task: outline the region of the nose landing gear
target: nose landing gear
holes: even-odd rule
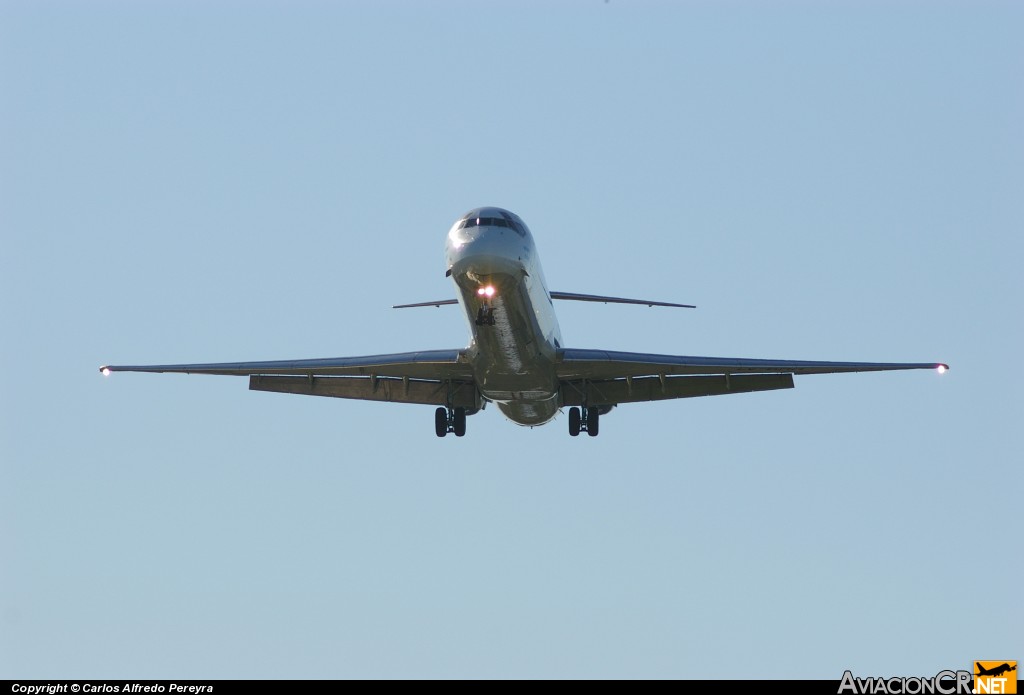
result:
[[[450,409],[443,407],[438,407],[435,412],[435,432],[438,437],[444,437],[447,433],[452,432],[458,437],[464,436],[466,432],[466,408],[460,407]]]
[[[483,305],[478,309],[478,313],[475,322],[476,326],[482,326],[486,325],[493,326],[495,325],[494,311],[493,307]]]
[[[595,437],[599,434],[599,425],[600,411],[596,408],[584,408],[572,407],[569,411],[569,432],[570,436],[576,437],[582,432],[586,432],[588,436]]]

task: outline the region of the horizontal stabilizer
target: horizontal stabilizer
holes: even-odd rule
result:
[[[439,307],[443,305],[452,305],[457,304],[457,299],[447,299],[445,300],[441,300],[424,302],[398,305],[393,305],[393,308],[413,308],[434,306],[435,307]]]
[[[627,304],[653,306],[687,308],[697,308],[692,305],[657,301],[575,293],[561,292],[550,292],[550,297],[554,299],[593,302]],[[456,299],[441,300],[395,305],[391,308],[400,308],[437,307],[458,304]]]
[[[575,293],[561,292],[550,292],[551,299],[609,303],[613,303],[668,307],[689,308],[697,308],[693,305],[656,301],[641,299],[622,298],[616,297]]]

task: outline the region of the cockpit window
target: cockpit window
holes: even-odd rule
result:
[[[512,226],[508,221],[502,218],[480,217],[465,219],[460,228],[463,228],[475,226],[494,226],[505,227],[507,228]]]
[[[463,220],[458,227],[460,229],[477,226],[494,226],[512,229],[522,236],[525,235],[525,226],[520,222],[507,215],[503,217],[473,217]]]

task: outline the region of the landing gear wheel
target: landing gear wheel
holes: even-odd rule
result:
[[[581,428],[581,416],[580,409],[576,407],[571,407],[569,411],[568,424],[570,436],[576,437],[580,434]]]
[[[448,431],[448,419],[447,408],[440,407],[435,410],[435,430],[437,437],[445,437]]]
[[[475,322],[476,325],[481,326],[487,325],[488,326],[494,326],[495,324],[494,307],[482,306],[478,309],[478,313]]]
[[[595,437],[599,435],[599,421],[600,411],[596,408],[588,408],[586,411],[586,428],[588,436]]]
[[[457,437],[463,437],[466,432],[466,410],[462,407],[458,407],[453,410],[452,423],[452,430]]]

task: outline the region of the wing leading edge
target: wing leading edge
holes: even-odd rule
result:
[[[463,359],[461,350],[433,350],[368,356],[293,360],[133,366],[110,365],[99,368],[102,373],[119,372],[180,373],[242,376],[251,375],[352,376],[379,376],[433,379],[472,379],[472,372],[469,364]]]
[[[744,374],[815,374],[924,369],[946,370],[949,366],[939,363],[888,363],[776,360],[682,356],[567,348],[560,351],[557,367],[559,377],[563,379],[584,378],[623,378],[627,376]]]

